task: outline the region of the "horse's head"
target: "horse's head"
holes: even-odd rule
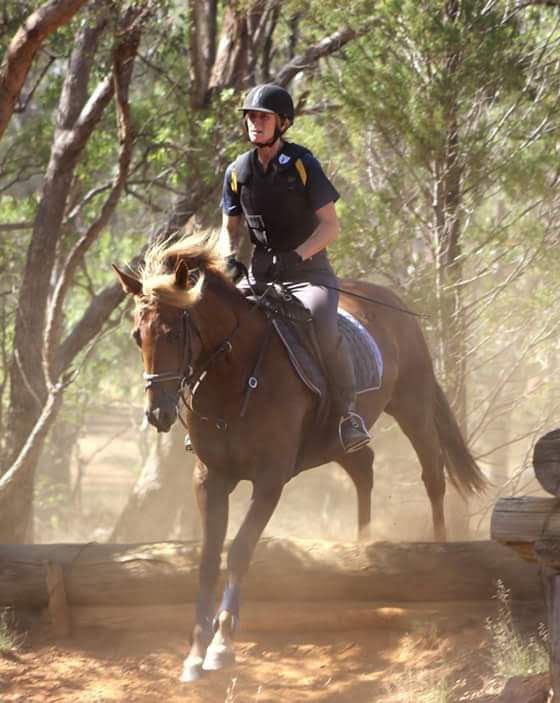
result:
[[[177,406],[182,382],[190,378],[194,366],[202,350],[200,337],[190,319],[189,308],[200,292],[202,278],[198,271],[189,268],[184,260],[179,259],[172,272],[149,276],[144,273],[142,281],[112,266],[125,291],[135,296],[136,304],[133,337],[142,352],[146,393],[145,412],[148,421],[161,432],[168,432],[177,417]]]

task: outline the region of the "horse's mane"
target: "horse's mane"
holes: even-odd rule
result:
[[[172,242],[156,242],[146,252],[144,263],[140,270],[140,279],[144,296],[150,299],[160,300],[176,307],[187,308],[196,302],[200,297],[206,276],[209,272],[231,285],[225,273],[224,245],[219,233],[201,233],[199,234],[185,235]],[[182,260],[189,270],[189,278],[186,288],[178,287],[176,283],[175,270]]]

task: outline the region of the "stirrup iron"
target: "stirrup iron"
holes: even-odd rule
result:
[[[351,453],[357,451],[367,445],[371,438],[365,425],[363,418],[358,413],[350,411],[340,419],[339,426],[339,438],[343,448],[346,453]]]

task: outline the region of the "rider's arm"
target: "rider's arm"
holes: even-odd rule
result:
[[[339,198],[339,194],[324,172],[319,162],[309,153],[302,158],[307,177],[305,185],[306,197],[308,204],[315,212],[317,219],[317,226],[309,238],[296,248],[296,252],[305,260],[326,248],[337,236],[340,230],[339,222],[336,214],[335,203]]]
[[[221,205],[222,211],[222,223],[220,235],[220,240],[222,249],[225,255],[236,253],[239,247],[241,232],[242,209],[240,201],[238,187],[232,188],[232,182],[236,180],[231,175],[235,164],[230,164],[226,170],[223,184]]]
[[[242,228],[241,226],[242,220],[241,215],[229,215],[225,212],[223,212],[222,219],[222,224],[220,237],[225,254],[234,253],[238,252]]]
[[[334,202],[332,201],[315,211],[319,222],[317,227],[313,233],[302,244],[297,247],[295,251],[305,260],[326,248],[339,234],[340,228]]]

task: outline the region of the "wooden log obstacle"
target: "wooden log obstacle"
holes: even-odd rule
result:
[[[292,539],[264,539],[259,543],[244,588],[243,629],[248,630],[324,630],[380,627],[419,617],[438,619],[436,602],[456,601],[457,610],[469,614],[469,603],[491,603],[498,579],[505,581],[515,600],[539,601],[543,596],[536,563],[522,563],[512,551],[492,541],[446,543],[332,543]],[[192,618],[198,586],[199,542],[169,542],[127,545],[104,544],[0,545],[0,606],[47,609],[58,633],[66,633],[70,626],[102,625],[115,628],[176,629],[187,632]]]
[[[544,593],[546,602],[551,654],[551,676],[555,697],[560,695],[560,429],[556,429],[540,438],[536,443],[533,454],[533,464],[536,477],[543,489],[554,497],[524,497],[502,498],[496,504],[493,512],[491,524],[491,535],[494,540],[513,549],[528,563],[538,564],[542,576]]]

